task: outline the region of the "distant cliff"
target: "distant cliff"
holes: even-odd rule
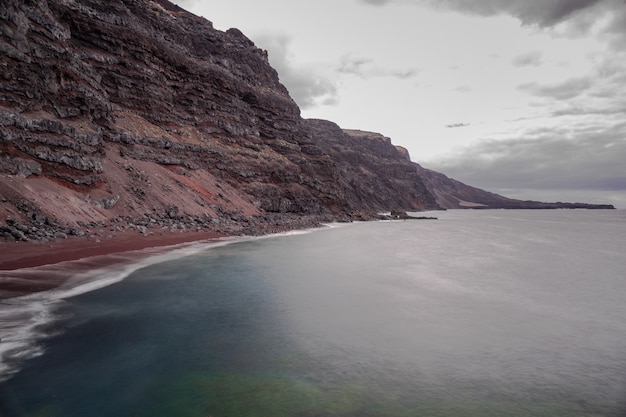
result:
[[[262,232],[273,227],[299,227],[323,219],[356,219],[379,211],[436,209],[449,206],[437,186],[382,135],[357,131],[343,131],[331,122],[301,119],[299,109],[268,62],[267,55],[235,28],[224,32],[214,29],[211,23],[164,0],[43,0],[39,1],[3,0],[0,4],[0,197],[0,235],[9,240],[43,240],[68,234],[87,235],[98,229],[147,233],[154,229],[204,228],[229,233]]]
[[[377,133],[342,129],[333,122],[312,119],[306,121],[313,140],[332,159],[336,166],[344,200],[351,210],[362,210],[377,211],[393,209],[416,210],[435,209],[439,207],[433,196],[425,186],[410,160],[406,159],[389,138]]]
[[[414,164],[417,172],[427,188],[435,198],[436,202],[443,208],[448,209],[555,209],[559,208],[572,209],[576,208],[591,209],[614,209],[613,205],[578,203],[556,202],[551,203],[525,200],[512,199],[464,184],[456,180],[452,179],[441,173],[424,168],[418,164]]]

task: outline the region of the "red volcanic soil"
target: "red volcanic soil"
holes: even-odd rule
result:
[[[218,238],[222,236],[214,232],[167,232],[157,235],[142,236],[135,232],[117,234],[111,238],[103,238],[99,240],[74,237],[48,242],[44,244],[36,244],[21,242],[0,242],[0,287],[2,284],[2,270],[14,270],[58,263],[65,261],[70,261],[90,257],[143,249],[153,247],[159,247],[191,242]]]
[[[104,256],[123,252],[136,251],[143,249],[164,247],[199,241],[204,241],[223,237],[215,232],[164,232],[160,235],[141,236],[135,232],[131,233],[118,234],[111,238],[103,238],[99,241],[75,237],[49,242],[45,244],[36,244],[20,242],[6,243],[0,243],[0,299],[14,297],[52,289],[63,284],[72,273],[80,272],[87,268],[103,267],[116,262],[115,258]],[[87,266],[77,262],[63,264],[62,269],[66,274],[50,273],[49,268],[43,267],[69,261],[76,261],[87,258],[91,259]]]

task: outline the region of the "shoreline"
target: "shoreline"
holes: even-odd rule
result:
[[[63,284],[67,277],[77,272],[79,261],[87,259],[93,260],[92,267],[98,266],[102,267],[116,264],[114,255],[147,249],[158,249],[188,243],[216,240],[227,235],[211,231],[196,231],[176,232],[169,231],[159,234],[143,235],[131,232],[125,233],[119,233],[110,238],[94,239],[87,239],[83,237],[69,237],[65,239],[36,244],[25,242],[0,242],[0,299],[11,298],[53,289]],[[60,263],[66,263],[67,271],[63,275],[50,274],[49,269]]]
[[[54,264],[59,262],[76,260],[84,258],[150,248],[167,246],[219,238],[249,235],[256,236],[309,228],[337,220],[334,216],[309,215],[307,216],[283,215],[266,215],[261,218],[243,218],[238,221],[225,221],[221,224],[213,227],[206,225],[198,226],[197,221],[183,221],[172,225],[148,224],[144,226],[132,224],[127,227],[118,225],[118,221],[112,220],[88,231],[77,229],[77,233],[72,233],[72,227],[52,227],[52,232],[62,232],[63,237],[51,239],[40,239],[30,236],[21,240],[2,240],[0,235],[0,279],[3,272]],[[374,219],[370,216],[366,219]]]
[[[73,261],[85,258],[138,250],[161,247],[225,237],[228,235],[209,231],[187,231],[185,232],[165,232],[160,234],[142,235],[133,232],[119,233],[110,238],[92,239],[71,236],[66,239],[59,239],[43,243],[13,242],[0,242],[0,278],[3,272],[49,265],[67,261]]]
[[[354,221],[423,219],[407,215],[405,212],[399,212],[394,216],[385,216],[361,213],[339,219],[326,216],[294,216],[266,217],[263,222],[255,221],[248,221],[236,227],[222,227],[217,230],[209,228],[180,230],[164,229],[141,233],[135,230],[116,231],[112,233],[105,226],[89,236],[80,236],[66,235],[66,237],[47,241],[15,242],[0,242],[0,299],[11,298],[54,289],[65,283],[66,277],[89,268],[111,266],[117,263],[115,255],[150,249],[165,248],[183,244],[216,240],[222,238],[248,235],[257,236],[313,228],[332,221],[349,222]],[[92,267],[80,266],[82,260],[89,260]],[[51,269],[68,268],[62,273],[51,273]]]
[[[68,277],[91,269],[112,266],[118,263],[121,255],[143,250],[173,247],[179,245],[215,241],[222,238],[242,236],[258,236],[317,227],[327,222],[335,220],[326,216],[268,216],[261,219],[248,219],[214,228],[190,228],[179,230],[168,228],[154,229],[149,228],[142,233],[135,229],[113,231],[110,226],[91,230],[89,236],[77,236],[66,234],[66,237],[47,241],[0,241],[0,299],[12,298],[54,289],[64,284]]]

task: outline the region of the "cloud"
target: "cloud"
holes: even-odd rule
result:
[[[292,62],[289,49],[292,37],[282,34],[266,34],[259,35],[254,38],[256,45],[268,51],[268,57],[273,68],[278,72],[280,81],[288,90],[291,96],[301,109],[307,109],[321,104],[328,105],[336,104],[339,99],[337,85],[323,69],[318,69],[313,65],[297,65]]]
[[[496,192],[504,190],[537,190],[544,191],[542,195],[549,195],[549,191],[577,191],[584,196],[586,191],[597,194],[603,192],[626,196],[626,173],[623,162],[626,158],[626,123],[620,123],[613,126],[592,128],[591,126],[544,128],[529,130],[521,137],[512,137],[507,140],[484,140],[468,147],[451,156],[431,163],[429,167],[470,185]]]
[[[574,98],[581,95],[586,91],[591,88],[592,84],[590,79],[586,77],[581,77],[568,80],[561,83],[550,85],[542,85],[535,82],[522,84],[517,87],[520,91],[524,91],[540,97],[556,99],[557,100],[566,100]]]
[[[621,117],[626,114],[626,103],[614,103],[614,105],[594,108],[595,107],[581,107],[573,106],[556,110],[551,113],[551,117],[578,116],[605,116],[618,115]]]
[[[593,23],[593,19],[588,18],[588,14],[604,13],[608,10],[618,13],[624,5],[622,0],[360,0],[360,2],[371,6],[384,6],[394,4],[408,4],[429,6],[434,8],[454,10],[464,13],[484,16],[507,15],[517,18],[525,25],[537,25],[541,27],[548,27],[583,16],[585,24],[578,21],[578,25],[587,27]],[[618,28],[619,24],[615,22],[614,27]]]
[[[394,2],[392,1],[394,0],[362,0],[360,1],[368,5],[379,6]]]
[[[339,65],[337,69],[338,73],[355,75],[363,78],[382,77],[390,77],[402,79],[406,79],[414,77],[418,72],[415,68],[401,69],[392,69],[386,68],[376,65],[375,61],[369,58],[355,57],[350,54],[346,54],[341,57]]]
[[[621,7],[610,11],[611,19],[604,32],[604,34],[608,39],[610,47],[615,51],[622,53],[626,48],[626,5],[622,1]]]
[[[503,14],[512,16],[519,19],[523,24],[530,25],[538,25],[543,27],[552,26],[558,23],[571,18],[580,13],[602,3],[607,2],[607,0],[439,0],[435,3],[443,4],[450,8],[464,12],[486,16]]]
[[[470,124],[468,123],[452,123],[454,124],[450,124],[446,125],[446,128],[457,128],[470,126]]]
[[[512,64],[517,67],[536,67],[542,65],[542,53],[538,51],[530,52],[516,56],[512,61]]]

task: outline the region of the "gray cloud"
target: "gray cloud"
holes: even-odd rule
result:
[[[520,55],[516,57],[512,60],[512,64],[517,67],[534,67],[542,65],[542,56],[541,52],[537,51],[533,51]]]
[[[338,89],[335,83],[326,75],[321,72],[316,72],[312,67],[299,65],[294,65],[289,58],[289,45],[292,39],[286,35],[264,34],[255,37],[255,43],[260,47],[268,51],[268,57],[273,68],[278,72],[281,83],[287,88],[291,96],[301,109],[306,109],[321,104],[334,104],[338,102]]]
[[[390,77],[402,79],[406,79],[414,77],[418,71],[412,68],[404,69],[391,69],[378,66],[372,59],[359,57],[355,57],[349,54],[346,54],[341,57],[339,65],[337,69],[339,73],[356,75],[364,78],[379,77]]]
[[[588,34],[595,25],[598,32],[607,37],[608,43],[613,50],[621,52],[626,50],[626,3],[622,0],[358,0],[371,6],[384,6],[394,4],[410,4],[418,6],[427,6],[437,9],[455,10],[459,12],[484,16],[507,15],[518,19],[523,25],[538,26],[544,28],[550,28],[562,23],[567,23],[559,29],[559,33],[566,36],[579,37]],[[603,27],[597,27],[598,23],[606,25]]]
[[[574,106],[562,109],[556,110],[551,113],[551,117],[576,116],[601,116],[622,115],[626,115],[626,103],[621,103],[617,102],[615,103],[611,103],[607,106],[601,107],[578,107]]]
[[[585,77],[568,80],[558,84],[550,85],[542,85],[534,82],[523,84],[518,86],[519,90],[527,92],[540,97],[551,98],[558,100],[567,100],[579,96],[592,87],[591,79]]]
[[[622,7],[617,7],[611,11],[613,17],[605,33],[611,37],[611,44],[614,50],[623,52],[626,47],[626,5],[623,1],[618,4]]]
[[[339,72],[353,74],[357,75],[361,75],[366,71],[366,67],[372,64],[372,60],[364,58],[354,58],[347,55],[344,55],[341,60],[338,70]]]
[[[470,125],[469,123],[452,123],[454,124],[450,124],[446,125],[446,128],[455,128],[466,127]]]
[[[493,140],[486,140],[468,148],[456,155],[430,164],[429,168],[434,169],[470,185],[496,192],[507,190],[535,190],[542,191],[542,195],[549,195],[550,190],[554,192],[582,190],[579,194],[584,196],[586,191],[595,195],[600,193],[620,195],[626,198],[626,172],[623,162],[626,158],[626,122],[607,128],[597,128],[583,127],[575,130],[564,127],[551,129],[544,128],[528,131],[524,136],[503,141]]]
[[[572,17],[581,12],[589,9],[608,0],[440,0],[432,3],[447,5],[450,8],[464,12],[473,13],[487,16],[490,15],[503,14],[510,15],[517,18],[524,24],[536,24],[540,26],[551,26]]]
[[[392,3],[394,1],[392,0],[361,0],[361,2],[362,2],[369,5],[378,6],[384,5],[388,3]]]
[[[475,14],[484,16],[501,15],[509,15],[519,19],[524,25],[537,25],[543,27],[548,27],[579,16],[587,12],[605,11],[607,7],[616,10],[624,6],[622,0],[360,0],[360,2],[372,6],[383,6],[391,4],[403,4],[426,5],[436,8],[457,10],[463,13]],[[587,24],[592,23],[587,19]]]

